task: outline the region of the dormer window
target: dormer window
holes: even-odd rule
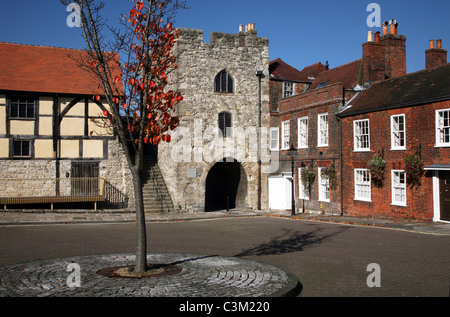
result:
[[[317,89],[324,87],[327,83],[327,81],[323,81],[322,83],[321,81],[317,87]]]
[[[232,78],[226,70],[223,70],[217,74],[215,78],[215,92],[226,93],[233,93],[234,87],[233,79]]]
[[[294,95],[294,87],[295,87],[293,82],[290,82],[287,81],[283,82],[283,97],[285,98],[290,97]]]

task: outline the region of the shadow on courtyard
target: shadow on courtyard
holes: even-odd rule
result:
[[[318,229],[308,232],[301,232],[284,229],[283,233],[267,242],[243,251],[235,255],[237,257],[271,255],[278,255],[287,253],[303,251],[308,247],[319,244],[343,232],[346,228],[342,228],[341,230],[328,233],[320,232],[323,230]]]

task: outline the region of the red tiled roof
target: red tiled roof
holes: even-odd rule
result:
[[[318,75],[313,83],[310,88],[310,90],[318,87],[322,82],[326,85],[342,82],[345,88],[354,88],[358,84],[360,84],[361,72],[361,65],[362,59],[331,69],[322,72]]]
[[[36,46],[7,43],[0,43],[0,90],[20,91],[50,93],[91,95],[96,94],[104,94],[97,79],[84,69],[79,66],[77,62],[80,58],[87,57],[87,51],[71,49],[51,47]]]
[[[305,79],[305,81],[309,81],[311,82],[315,80],[311,78],[316,78],[321,73],[327,70],[327,67],[320,62],[317,63],[306,67],[300,72]]]
[[[370,88],[362,92],[349,104],[352,106],[338,114],[343,117],[363,113],[377,111],[398,107],[405,107],[435,102],[439,100],[450,100],[450,63],[440,67],[415,72],[404,76],[378,82],[374,83]]]
[[[280,80],[298,81],[305,82],[312,82],[316,76],[327,69],[321,62],[306,67],[301,71],[298,70],[286,63],[279,58],[270,62],[269,63],[269,70],[272,78]]]

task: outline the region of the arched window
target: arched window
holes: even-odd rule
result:
[[[232,117],[230,113],[225,111],[220,113],[219,112],[218,120],[219,132],[221,136],[226,137],[231,137],[232,135]]]
[[[217,74],[215,78],[215,92],[230,93],[234,92],[233,91],[233,86],[234,86],[232,77],[229,74],[226,70],[223,70]]]

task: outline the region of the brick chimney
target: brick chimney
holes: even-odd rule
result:
[[[406,59],[406,37],[403,35],[398,35],[398,23],[394,20],[389,20],[389,28],[390,32],[386,35],[381,38],[381,42],[385,44],[385,72],[386,78],[393,78],[403,76],[407,74]]]
[[[427,69],[440,66],[447,64],[447,50],[443,49],[442,48],[442,40],[440,39],[436,41],[436,45],[435,47],[435,42],[434,40],[430,40],[430,45],[429,49],[425,51],[426,57],[426,69]]]
[[[406,37],[402,35],[398,35],[398,23],[394,20],[383,23],[382,35],[380,38],[380,32],[376,32],[373,37],[373,41],[370,41],[371,35],[368,36],[368,42],[363,44],[363,82],[372,82],[406,75]]]

